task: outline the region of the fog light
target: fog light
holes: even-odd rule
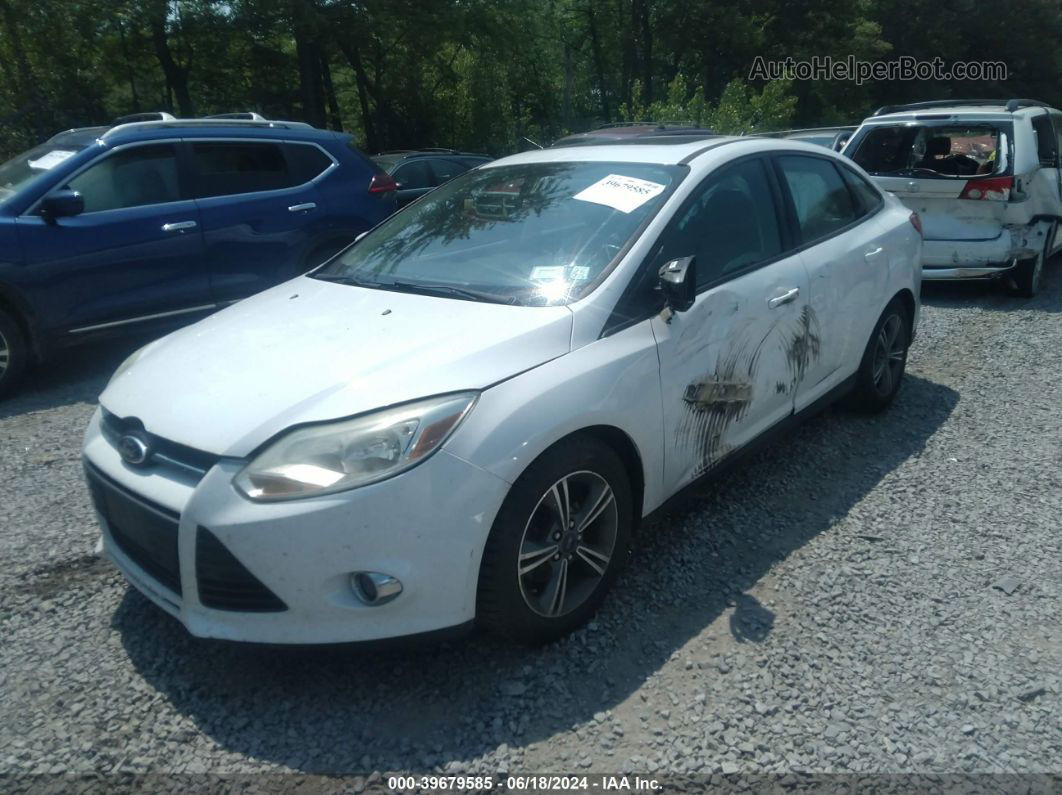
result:
[[[380,572],[356,572],[351,575],[351,587],[358,599],[368,606],[378,606],[388,603],[400,595],[403,589],[401,582],[395,577]]]

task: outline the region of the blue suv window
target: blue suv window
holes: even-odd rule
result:
[[[69,181],[68,187],[80,193],[84,201],[84,212],[95,212],[177,201],[181,199],[175,146],[169,144],[141,146],[119,150],[99,160]]]
[[[198,196],[203,197],[230,195],[283,189],[303,181],[292,178],[283,152],[279,144],[260,142],[202,142],[192,144],[193,161],[198,175]]]
[[[303,184],[312,180],[319,176],[335,162],[316,146],[309,144],[286,143],[285,147],[294,184]]]

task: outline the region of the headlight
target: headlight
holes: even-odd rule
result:
[[[235,486],[249,498],[260,502],[316,496],[351,489],[389,478],[422,462],[443,444],[474,405],[478,393],[458,393],[422,400],[341,421],[301,427],[284,434],[251,461],[234,479]]]

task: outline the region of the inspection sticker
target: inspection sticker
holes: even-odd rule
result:
[[[565,268],[564,266],[537,266],[532,269],[529,279],[532,281],[540,281],[551,282],[557,280],[563,279]]]
[[[49,170],[65,160],[75,154],[75,151],[65,150],[53,150],[34,160],[28,160],[27,164],[31,169],[45,170]]]
[[[608,206],[625,213],[629,213],[659,194],[665,189],[664,185],[645,180],[615,174],[611,174],[576,194],[572,198]]]

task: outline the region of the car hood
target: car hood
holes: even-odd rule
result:
[[[573,314],[565,307],[520,307],[362,288],[300,277],[246,300],[148,345],[134,363],[112,381],[100,397],[101,406],[121,418],[138,418],[150,433],[209,453],[243,457],[282,430],[299,423],[340,418],[414,399],[455,391],[483,388],[569,352]]]

